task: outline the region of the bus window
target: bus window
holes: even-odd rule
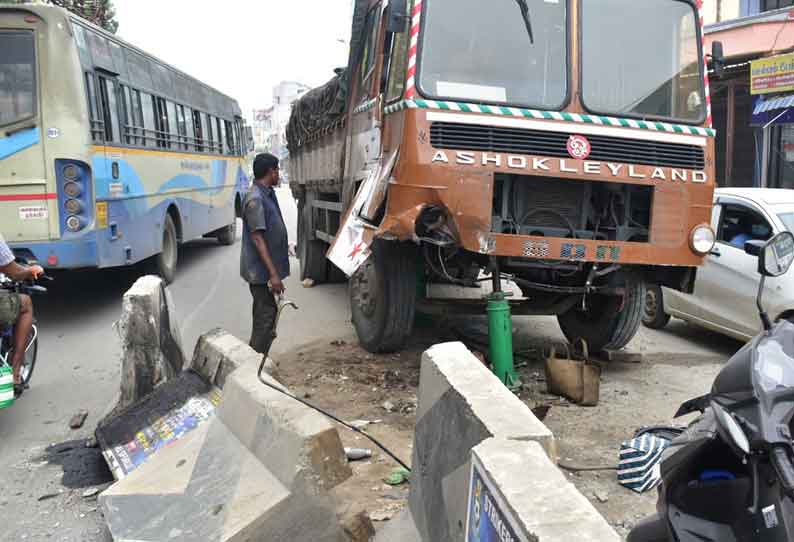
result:
[[[218,126],[220,135],[220,140],[219,151],[223,154],[230,154],[230,149],[228,143],[229,130],[227,130],[228,126],[227,122],[220,119],[217,119]]]
[[[210,115],[202,115],[202,123],[205,130],[206,135],[205,139],[207,142],[207,148],[208,152],[213,153],[214,151],[214,145],[213,126],[212,119]]]
[[[225,132],[226,136],[225,140],[226,142],[226,146],[225,153],[229,155],[236,155],[234,137],[234,131],[232,123],[228,121],[224,121]]]
[[[118,105],[116,87],[115,81],[99,75],[99,91],[100,103],[102,110],[102,117],[104,124],[104,136],[106,141],[120,141],[119,135],[120,133],[119,126]]]
[[[104,123],[99,114],[98,102],[94,77],[92,73],[85,72],[86,91],[90,116],[91,134],[93,142],[102,142],[105,136]]]
[[[180,105],[176,105],[177,132],[178,131],[180,146],[179,144],[180,149],[184,150],[188,150],[187,139],[187,126],[184,106]]]
[[[202,126],[201,117],[201,113],[198,111],[193,111],[192,114],[194,131],[195,133],[195,149],[198,153],[203,151],[203,145],[204,131]]]
[[[157,147],[157,142],[155,136],[156,132],[155,115],[153,105],[153,97],[147,93],[141,91],[141,100],[144,122],[144,145],[148,147]]]
[[[161,148],[166,148],[170,147],[169,128],[169,124],[168,115],[166,107],[166,102],[163,98],[157,97],[152,97],[155,116],[155,129],[157,133],[157,146]]]
[[[145,141],[143,131],[143,113],[141,105],[140,91],[126,87],[123,88],[125,108],[125,125],[126,143],[132,145],[145,145]]]
[[[171,144],[171,148],[181,148],[181,134],[178,115],[177,117],[176,105],[170,101],[166,101],[169,124],[169,130]]]
[[[216,152],[220,154],[224,154],[223,148],[224,134],[221,119],[216,117],[215,119],[216,127],[217,144],[216,148]]]

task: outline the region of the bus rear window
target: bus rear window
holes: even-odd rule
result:
[[[36,70],[34,33],[29,31],[0,31],[0,91],[0,126],[6,126],[34,116],[36,104]]]

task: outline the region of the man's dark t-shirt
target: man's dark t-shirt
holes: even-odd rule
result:
[[[289,276],[290,272],[288,234],[275,192],[271,187],[263,187],[253,184],[243,203],[243,219],[244,223],[240,263],[240,275],[244,280],[253,285],[265,285],[270,278],[268,270],[262,261],[257,251],[252,238],[252,233],[258,231],[262,232],[275,267],[282,280]]]

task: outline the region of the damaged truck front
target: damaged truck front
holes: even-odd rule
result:
[[[299,251],[302,279],[333,281],[350,274],[351,315],[362,345],[375,353],[400,349],[410,334],[416,310],[470,311],[471,302],[427,298],[435,284],[475,287],[493,273],[511,278],[525,295],[511,302],[515,313],[556,315],[563,333],[571,340],[585,338],[594,351],[623,348],[640,326],[647,281],[686,291],[691,289],[696,268],[715,243],[709,226],[714,185],[714,132],[711,127],[707,69],[698,4],[688,0],[493,0],[357,0],[349,64],[326,86],[313,90],[294,105],[288,130],[291,187],[299,205]]]

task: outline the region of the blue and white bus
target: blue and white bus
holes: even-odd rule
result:
[[[238,102],[62,9],[43,5],[11,5],[0,8],[0,229],[16,254],[39,263],[48,269],[102,268],[128,266],[148,259],[167,282],[173,280],[178,260],[178,244],[196,237],[216,237],[223,245],[236,242],[236,216],[249,183],[245,156],[249,143]]]

